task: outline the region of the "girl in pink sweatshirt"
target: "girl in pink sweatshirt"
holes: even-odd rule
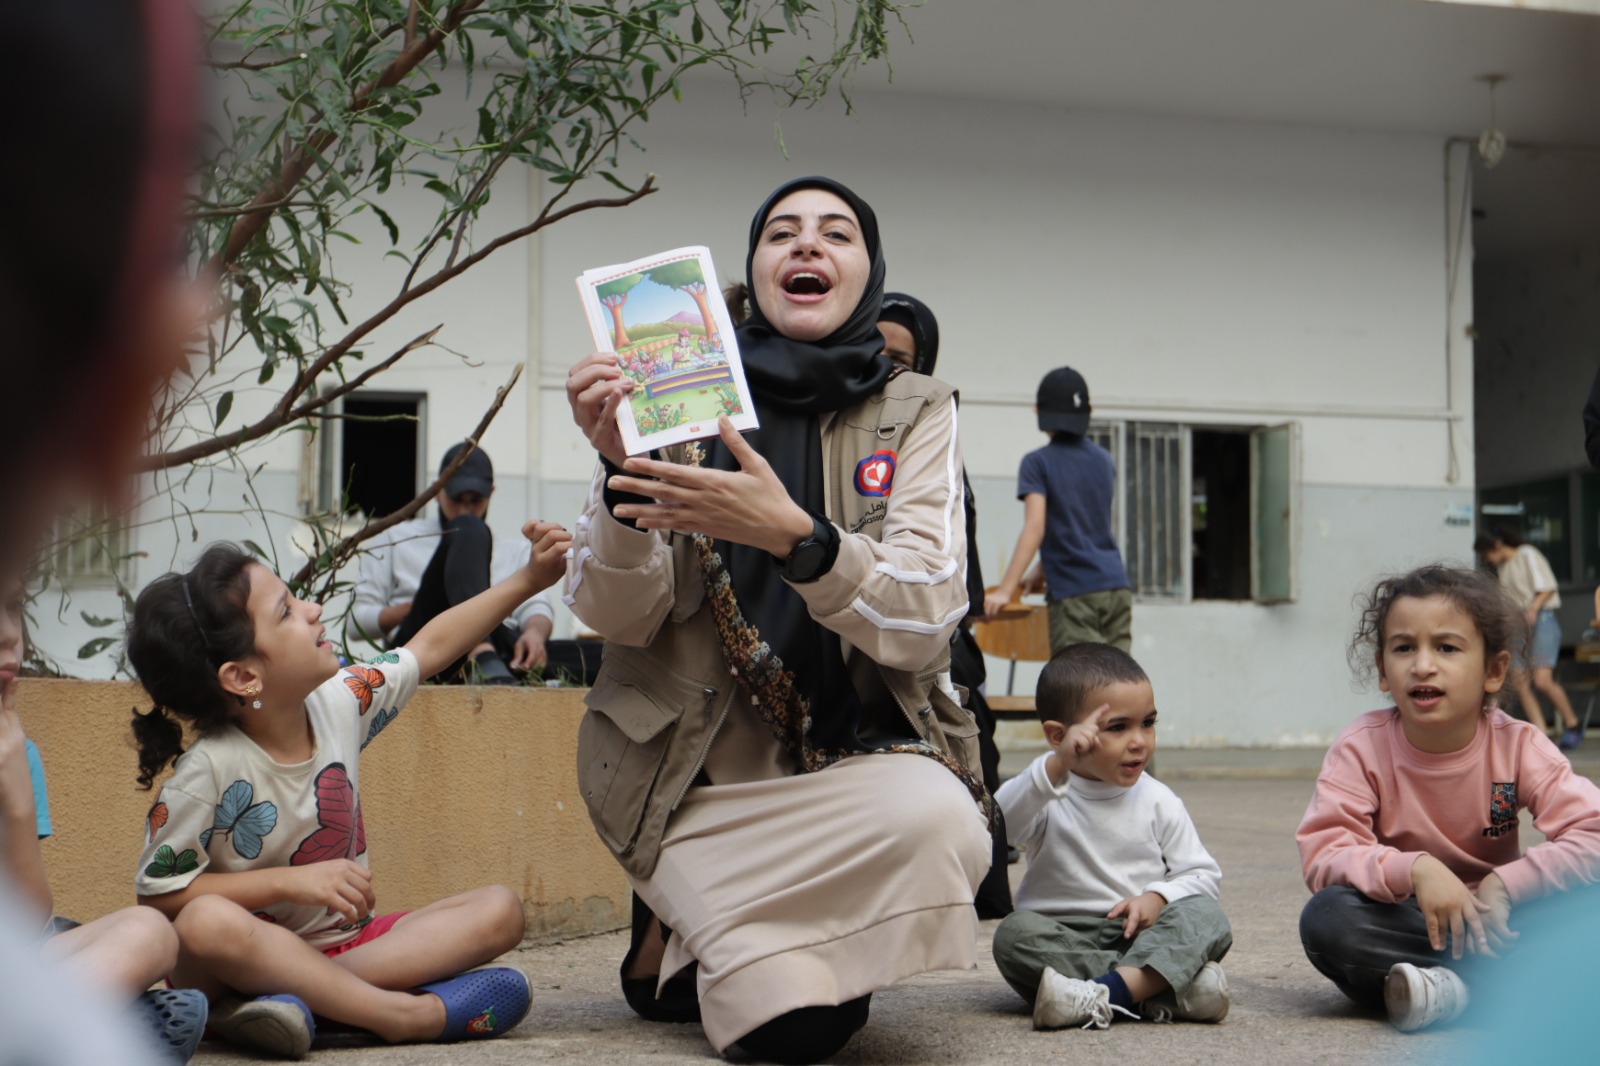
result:
[[[1363,714],[1334,740],[1297,836],[1307,885],[1315,894],[1300,916],[1301,939],[1311,963],[1359,1005],[1385,1008],[1396,1027],[1407,1031],[1455,1018],[1467,1004],[1467,987],[1457,972],[1468,955],[1495,957],[1513,945],[1512,911],[1551,894],[1600,879],[1600,788],[1579,776],[1543,732],[1498,708],[1512,665],[1512,650],[1526,638],[1522,617],[1491,576],[1477,572],[1431,565],[1379,583],[1367,602],[1351,650],[1352,662],[1375,665],[1380,686],[1395,706]],[[1526,806],[1546,841],[1521,852],[1518,834],[1518,811]]]

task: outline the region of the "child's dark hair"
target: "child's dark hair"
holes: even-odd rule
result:
[[[1041,721],[1072,725],[1092,708],[1087,705],[1090,694],[1096,690],[1112,684],[1148,681],[1146,673],[1130,655],[1111,645],[1087,642],[1066,646],[1052,656],[1041,672],[1036,690],[1036,710]]]
[[[1514,664],[1523,649],[1527,637],[1525,619],[1494,577],[1482,571],[1434,564],[1381,580],[1370,594],[1357,598],[1361,616],[1349,649],[1349,662],[1359,677],[1370,678],[1381,661],[1385,626],[1392,604],[1401,597],[1423,598],[1437,596],[1447,599],[1469,616],[1483,640],[1485,664],[1502,652],[1510,653]],[[1499,706],[1511,688],[1510,674],[1499,692],[1486,695],[1486,706]]]
[[[137,597],[126,639],[126,653],[138,679],[155,704],[148,714],[133,711],[132,727],[138,750],[139,784],[148,791],[156,777],[183,751],[183,719],[203,734],[231,722],[243,700],[224,690],[216,673],[222,664],[247,658],[254,653],[254,625],[247,608],[250,584],[247,568],[254,558],[230,542],[210,545],[187,574],[168,573],[150,583]]]

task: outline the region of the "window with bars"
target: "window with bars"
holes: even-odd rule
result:
[[[61,580],[69,584],[115,583],[129,579],[128,563],[131,557],[131,532],[125,523],[107,516],[98,507],[89,510],[74,512],[62,518],[57,524],[54,557],[57,574]]]
[[[1295,599],[1294,542],[1298,446],[1298,425],[1224,427],[1141,421],[1108,421],[1091,423],[1088,436],[1110,452],[1119,470],[1112,519],[1134,594],[1143,600],[1188,602],[1197,599],[1284,602]]]

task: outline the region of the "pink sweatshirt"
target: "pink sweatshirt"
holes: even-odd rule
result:
[[[1472,888],[1491,871],[1500,874],[1513,903],[1600,879],[1600,787],[1573,773],[1570,763],[1539,730],[1496,709],[1483,715],[1473,741],[1462,751],[1445,754],[1422,753],[1406,740],[1398,711],[1392,708],[1363,714],[1336,739],[1327,754],[1313,796],[1297,834],[1306,882],[1313,892],[1332,885],[1347,885],[1380,902],[1397,902],[1413,895],[1412,864],[1424,852],[1437,858]],[[1533,811],[1535,826],[1549,839],[1520,855],[1517,813],[1523,806]]]

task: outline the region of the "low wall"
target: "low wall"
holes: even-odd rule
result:
[[[363,755],[362,802],[375,889],[381,911],[410,908],[481,885],[503,882],[523,898],[529,936],[554,939],[622,927],[629,919],[628,883],[594,833],[576,788],[575,747],[583,690],[426,686]],[[136,761],[128,724],[130,707],[149,707],[137,685],[120,682],[23,680],[17,697],[24,728],[39,748],[46,772],[54,836],[42,845],[58,913],[85,920],[134,903],[132,885],[146,814],[154,796],[136,788]]]

